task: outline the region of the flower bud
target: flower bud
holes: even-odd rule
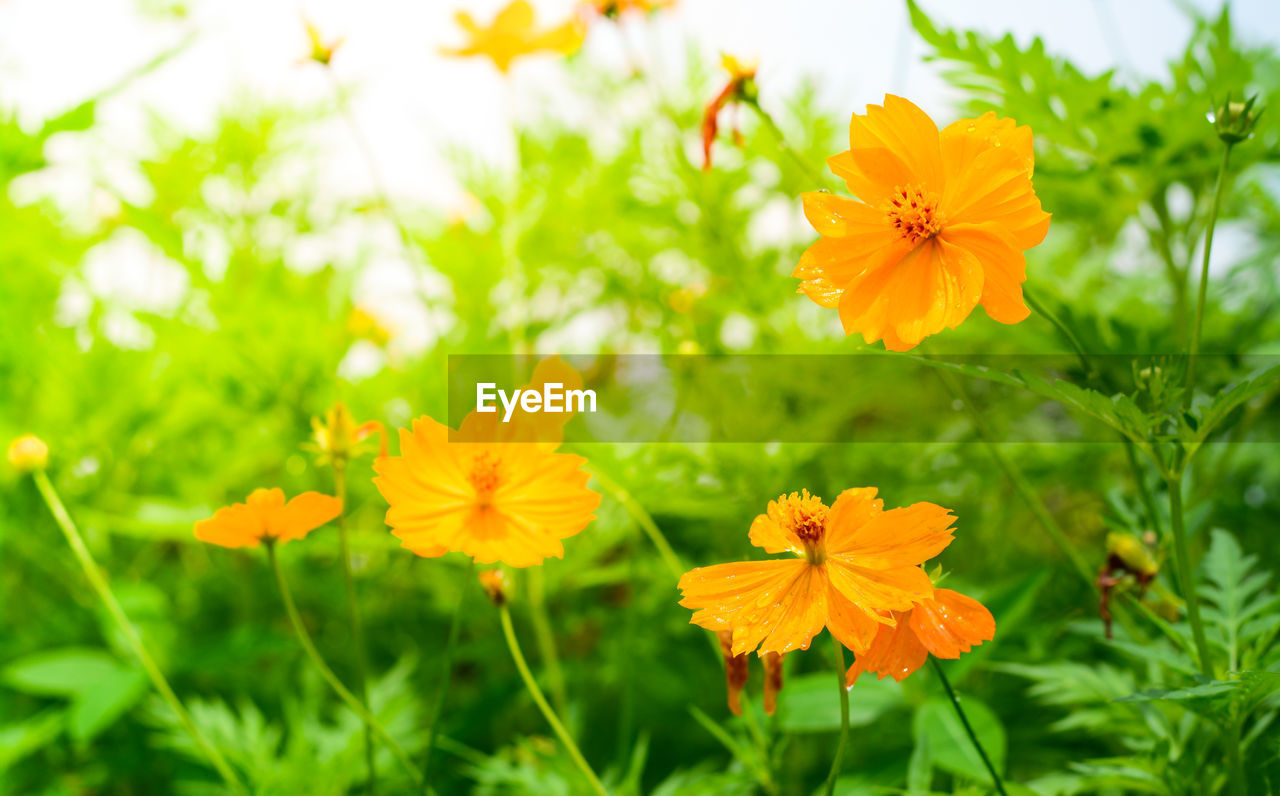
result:
[[[1257,98],[1257,94],[1243,102],[1233,102],[1228,94],[1225,101],[1215,108],[1211,116],[1215,128],[1220,139],[1228,144],[1236,144],[1250,137],[1262,110],[1254,108]]]
[[[13,439],[8,448],[7,455],[8,463],[21,472],[27,472],[44,469],[47,465],[49,452],[48,446],[39,438],[31,434],[26,434]]]
[[[481,585],[490,601],[497,607],[503,607],[507,602],[508,580],[504,572],[498,568],[481,572],[477,575]]]

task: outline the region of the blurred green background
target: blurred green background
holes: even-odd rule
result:
[[[135,170],[145,184],[87,225],[52,201],[15,189],[48,167],[48,148],[96,129],[97,100],[33,125],[0,108],[0,439],[34,431],[52,447],[50,475],[123,603],[181,696],[258,794],[355,793],[363,779],[362,725],[329,694],[293,640],[263,555],[202,546],[190,526],[258,486],[331,490],[330,476],[303,450],[313,417],[342,399],[358,418],[403,428],[418,414],[444,418],[447,353],[853,353],[865,347],[841,335],[834,315],[795,295],[790,271],[814,235],[800,217],[798,194],[818,187],[744,110],[741,147],[722,136],[713,170],[703,172],[698,142],[701,109],[725,77],[697,60],[662,84],[575,58],[564,64],[577,99],[609,121],[607,141],[553,115],[518,126],[515,170],[453,151],[454,174],[475,200],[464,212],[323,195],[308,178],[309,131],[347,118],[348,93],[299,105],[246,99],[224,110],[213,133],[191,137],[157,116]],[[689,566],[751,557],[746,530],[770,498],[803,487],[830,498],[847,486],[876,485],[889,506],[932,500],[958,514],[956,542],[943,555],[950,585],[984,600],[998,619],[997,637],[948,669],[1007,778],[1038,793],[1200,793],[1224,790],[1213,718],[1179,703],[1113,702],[1187,672],[1103,639],[1095,592],[1066,562],[959,410],[936,441],[910,444],[585,445],[575,449],[644,507]],[[1222,150],[1204,113],[1229,92],[1280,100],[1280,57],[1232,29],[1229,13],[1195,16],[1185,54],[1155,81],[1089,73],[1032,42],[950,31],[914,10],[916,48],[945,61],[959,116],[995,109],[1036,131],[1036,191],[1054,218],[1047,242],[1028,254],[1029,286],[1097,353],[1181,352],[1211,191]],[[539,571],[517,572],[513,612],[536,671],[547,674],[534,605],[544,601],[563,677],[569,722],[588,758],[618,793],[812,793],[827,772],[839,717],[825,653],[791,654],[779,714],[754,735],[725,709],[721,666],[678,602],[674,579],[617,495],[607,493],[594,523]],[[145,680],[88,586],[30,480],[7,468],[0,478],[0,794],[220,793],[215,776]],[[423,710],[440,688],[440,649],[461,589],[469,590],[436,767],[438,792],[577,794],[581,781],[520,686],[492,610],[456,559],[418,560],[388,534],[368,457],[353,463],[350,501],[356,571],[378,716],[416,757],[423,747]],[[1280,354],[1280,194],[1275,166],[1280,129],[1269,109],[1254,138],[1234,150],[1203,349],[1231,354]],[[838,792],[986,792],[985,775],[946,711],[937,681],[924,671],[901,684],[861,681],[852,691],[855,728]],[[1280,509],[1280,459],[1273,420],[1255,404],[1238,413],[1233,442],[1201,453],[1189,477],[1189,518],[1197,557],[1226,529],[1205,574],[1275,569],[1274,524]],[[1002,445],[1090,567],[1105,563],[1107,532],[1148,533],[1141,490],[1162,491],[1146,465],[1140,489],[1120,444]],[[333,233],[353,218],[367,219],[393,244],[402,225],[412,307],[434,332],[424,347],[398,346],[395,327],[352,299],[378,251],[357,242],[318,265],[294,262],[297,241]],[[353,673],[336,535],[331,525],[280,551],[306,622],[340,676]],[[164,310],[140,308],[86,290],[94,250],[123,238],[144,242],[177,287]],[[800,159],[817,167],[841,148],[849,112],[802,92],[761,96]],[[1067,347],[1040,316],[1006,328],[981,314],[922,346],[926,353],[1064,353]],[[1250,792],[1266,793],[1279,771],[1270,691],[1250,719]],[[403,773],[384,749],[378,760],[383,792],[411,792]],[[903,405],[940,384],[883,383]],[[1202,377],[1210,392],[1240,376],[1225,366]],[[1131,373],[1114,373],[1116,391],[1136,390]]]

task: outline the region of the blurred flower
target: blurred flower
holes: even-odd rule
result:
[[[339,37],[326,41],[318,27],[309,20],[303,19],[309,43],[310,51],[306,59],[326,66],[330,64],[336,50],[341,44],[343,39]]]
[[[1261,109],[1254,111],[1257,95],[1249,98],[1244,102],[1232,102],[1229,93],[1226,100],[1213,111],[1212,120],[1219,138],[1227,144],[1235,144],[1247,139],[1251,136],[1255,125],[1262,112]]]
[[[480,55],[490,58],[499,70],[506,73],[516,58],[538,52],[553,52],[567,55],[577,51],[581,46],[585,33],[583,22],[574,18],[555,28],[543,31],[535,30],[535,15],[532,6],[525,0],[514,0],[498,13],[488,28],[481,27],[468,12],[462,11],[456,12],[455,19],[468,35],[469,42],[461,48],[441,48],[440,52],[446,55],[462,57]]]
[[[579,532],[592,520],[601,496],[586,487],[590,476],[581,467],[587,461],[579,456],[552,452],[544,445],[529,442],[450,442],[448,428],[427,416],[414,421],[412,431],[400,430],[400,455],[379,459],[374,466],[379,475],[373,481],[389,504],[386,520],[405,547],[423,557],[436,557],[450,551],[462,552],[480,563],[502,562],[515,567],[537,566],[548,556],[563,557],[562,540]]]
[[[704,170],[710,170],[712,163],[711,150],[718,131],[719,115],[724,108],[731,103],[742,102],[755,102],[758,96],[758,90],[755,80],[757,65],[755,61],[741,60],[725,53],[722,57],[722,65],[730,73],[730,78],[722,90],[708,104],[704,110],[702,125],[702,141],[704,156]],[[735,123],[733,130],[735,144],[741,145],[741,135]]]
[[[342,402],[336,402],[322,417],[312,417],[312,422],[314,444],[303,446],[318,454],[317,464],[321,466],[331,463],[338,467],[343,466],[353,456],[361,452],[363,442],[375,432],[379,434],[381,441],[379,457],[387,456],[387,443],[385,430],[381,422],[374,420],[357,425],[352,415]]]
[[[28,472],[45,468],[48,463],[49,450],[47,445],[39,438],[31,434],[24,434],[12,440],[7,450],[7,458],[10,465],[21,472]]]
[[[436,557],[450,551],[462,552],[480,563],[502,562],[517,567],[539,565],[547,556],[563,557],[562,540],[581,531],[593,518],[601,496],[586,487],[590,476],[582,469],[586,458],[555,452],[571,413],[527,413],[521,407],[504,423],[498,413],[468,413],[456,432],[427,416],[414,421],[412,431],[400,429],[400,454],[375,461],[375,484],[389,504],[386,520],[405,547],[424,557]],[[557,356],[540,361],[526,389],[539,389],[543,384],[558,383],[571,390],[582,386],[581,375]]]
[[[724,660],[728,708],[735,715],[742,715],[740,695],[748,680],[749,673],[748,666],[748,656],[744,654],[737,654],[733,653],[732,631],[723,630],[716,633]]]
[[[364,308],[357,306],[350,311],[346,323],[346,327],[349,334],[354,338],[367,340],[380,347],[385,346],[390,339],[391,333],[377,317]]]
[[[979,118],[959,120],[939,132],[931,119],[910,101],[888,94],[883,107],[869,104],[866,114],[851,117],[850,149],[829,159],[831,170],[844,179],[855,200],[821,191],[804,194],[805,216],[822,237],[805,252],[793,275],[803,280],[798,289],[820,305],[837,309],[846,334],[861,333],[868,344],[881,339],[889,350],[910,350],[928,336],[961,323],[979,303],[995,321],[1012,325],[1030,314],[1021,297],[1026,268],[1023,251],[1039,244],[1047,232],[1050,216],[1042,210],[1032,184],[1034,160],[1031,129],[989,112]]]
[[[855,651],[855,661],[846,673],[846,682],[851,688],[863,671],[875,672],[881,680],[888,675],[900,682],[923,665],[929,654],[946,659],[953,659],[994,637],[995,622],[990,612],[978,601],[952,590],[934,589],[932,598],[927,599],[909,611],[892,613],[897,625],[881,625],[870,648],[864,652]]]
[[[342,510],[341,501],[334,497],[316,492],[306,492],[298,495],[286,503],[284,493],[280,488],[254,490],[244,503],[238,503],[219,509],[211,518],[195,523],[194,534],[198,540],[230,548],[256,547],[263,541],[282,543],[303,538],[311,531],[336,518]]]
[[[477,577],[488,598],[494,606],[501,607],[507,603],[507,593],[509,589],[508,579],[504,572],[498,569],[481,571]]]
[[[676,5],[676,0],[587,0],[583,3],[583,7],[597,15],[608,18],[613,19],[629,11],[649,13],[672,8]]]
[[[1099,589],[1099,614],[1104,624],[1105,635],[1109,639],[1113,638],[1110,604],[1114,589],[1122,583],[1127,575],[1131,575],[1139,588],[1139,598],[1144,597],[1149,586],[1159,572],[1159,566],[1147,544],[1135,534],[1112,532],[1106,536],[1107,560],[1099,571],[1096,583]]]
[[[690,622],[713,631],[732,630],[734,655],[758,649],[760,654],[807,649],[813,637],[825,627],[845,646],[856,651],[867,649],[881,624],[895,624],[888,611],[907,611],[933,594],[932,584],[919,565],[944,549],[951,542],[953,517],[948,510],[927,502],[885,511],[873,488],[846,489],[830,508],[806,491],[783,496],[769,504],[766,514],[756,517],[749,532],[750,542],[770,553],[791,552],[795,558],[723,564],[693,569],[682,576],[679,585],[684,597],[680,604],[696,610]]]

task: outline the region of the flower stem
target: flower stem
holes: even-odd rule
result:
[[[822,173],[817,171],[788,144],[785,136],[770,114],[762,108],[757,100],[744,100],[745,104],[752,108],[774,137],[780,150],[786,153],[806,177],[819,186],[824,185],[826,181]]]
[[[1071,329],[1034,296],[1036,295],[1024,285],[1023,290],[1023,297],[1028,305],[1052,325],[1067,341],[1073,349],[1080,361],[1087,375],[1093,376],[1094,369],[1088,358],[1080,341]]]
[[[959,700],[947,678],[941,665],[931,654],[929,660],[945,690],[963,726],[973,743],[990,775],[997,790],[1001,796],[1008,796],[1003,783],[992,762],[969,721],[963,709]]]
[[[502,628],[515,665],[531,696],[556,735],[566,748],[574,762],[583,773],[596,793],[602,796],[609,796],[607,791],[588,763],[540,689],[535,680],[522,652],[512,624],[509,608],[504,604],[500,608]]]
[[[450,686],[453,670],[452,664],[460,629],[461,619],[468,591],[474,578],[475,563],[473,559],[469,559],[469,563],[464,574],[457,604],[449,625],[441,663],[440,686],[428,713],[427,728],[428,738],[423,767],[424,793],[429,784],[428,777],[431,767],[439,733],[439,724],[442,707]]]
[[[849,690],[846,684],[846,673],[844,661],[843,649],[839,641],[832,634],[833,652],[833,657],[836,669],[837,682],[841,712],[841,727],[829,774],[826,782],[825,791],[826,796],[832,796],[840,772],[844,748],[849,730]]]
[[[302,647],[331,688],[383,741],[404,766],[416,783],[422,784],[422,773],[414,766],[403,749],[387,732],[362,702],[351,693],[327,664],[315,646],[299,615],[278,558],[273,540],[267,540],[265,544],[272,569],[288,616]]]
[[[44,470],[35,470],[32,474],[37,488],[66,539],[91,586],[106,608],[160,695],[174,712],[182,724],[231,790],[236,793],[247,793],[238,777],[223,756],[198,728],[188,712],[151,656],[140,636],[116,598]]]
[[[542,567],[533,567],[528,573],[528,588],[530,611],[538,652],[543,664],[552,702],[559,713],[566,713],[567,699],[564,675],[546,606],[544,571]]]
[[[367,680],[367,667],[362,625],[357,599],[348,541],[348,529],[346,519],[346,509],[347,497],[345,460],[335,460],[333,466],[335,493],[342,507],[336,521],[339,533],[340,555],[342,563],[350,630],[352,635],[357,680],[356,684],[362,704],[369,704]],[[365,756],[368,775],[368,793],[376,794],[376,774],[374,744],[372,729],[366,724],[364,731]]]
[[[635,521],[654,545],[665,564],[674,577],[680,578],[687,569],[652,517],[624,487],[598,469],[591,468],[592,475],[602,488],[610,494]],[[718,656],[720,651],[717,644],[716,651]]]
[[[1183,400],[1184,407],[1190,406],[1195,384],[1196,362],[1200,347],[1202,323],[1208,288],[1210,256],[1214,232],[1219,211],[1232,143],[1226,143],[1217,176],[1206,229],[1199,288],[1190,344],[1186,384]]]
[[[1201,671],[1207,677],[1213,678],[1213,668],[1206,636],[1200,614],[1198,597],[1195,585],[1186,536],[1185,518],[1182,497],[1182,475],[1168,478],[1167,485],[1169,494],[1175,564],[1178,582],[1187,608],[1188,619],[1191,624]]]

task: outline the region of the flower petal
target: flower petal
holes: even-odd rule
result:
[[[1023,301],[1022,284],[1026,280],[1025,258],[1014,238],[997,223],[988,222],[981,224],[959,224],[950,226],[940,235],[944,245],[961,248],[977,259],[983,272],[982,293],[980,302],[990,317],[1000,323],[1011,324],[1024,320],[1031,313]]]
[[[825,576],[820,576],[822,591],[818,593],[818,584],[810,570],[818,570],[803,559],[779,559],[766,561],[730,563],[692,569],[681,577],[679,587],[683,595],[681,606],[697,609],[690,622],[710,630],[734,630],[734,655],[748,652],[768,641],[761,651],[785,652],[797,647],[804,649],[825,620]]]
[[[908,566],[885,569],[863,567],[851,562],[848,555],[831,556],[826,562],[831,582],[848,600],[878,621],[886,621],[881,613],[891,611],[906,611],[931,596],[933,589],[927,574],[918,566]]]
[[[1050,216],[1042,210],[1031,181],[1034,168],[1031,128],[1017,126],[1012,119],[998,119],[993,112],[976,119],[962,119],[948,126],[941,134],[943,158],[947,171],[943,205],[950,223],[997,223],[1012,236],[1018,249],[1025,250],[1039,244],[1047,232]]]
[[[825,541],[827,551],[833,554],[847,551],[854,538],[856,530],[869,522],[883,510],[883,500],[876,498],[878,489],[871,487],[845,489],[832,505],[826,524]]]
[[[274,518],[273,525],[274,535],[282,542],[303,538],[311,531],[338,517],[342,510],[342,503],[338,498],[313,491],[300,494],[291,499]]]
[[[869,269],[847,283],[838,309],[846,333],[860,332],[869,343],[882,339],[895,344],[895,351],[913,347],[930,334],[956,326],[967,317],[981,296],[983,275],[976,258],[961,249],[944,250],[937,239],[929,239],[895,262],[889,262],[874,270]]]
[[[245,504],[238,503],[217,510],[213,517],[197,522],[194,529],[194,536],[201,541],[230,548],[249,547],[257,547],[266,531],[259,512]]]
[[[868,105],[865,114],[852,116],[850,128],[850,150],[855,152],[864,148],[884,148],[909,169],[909,180],[895,183],[901,186],[910,183],[921,184],[933,190],[942,189],[944,176],[938,129],[930,117],[916,105],[905,99],[894,95],[886,95],[883,106]],[[893,188],[893,182],[886,187]]]
[[[929,652],[940,658],[953,659],[972,648],[994,637],[995,621],[988,609],[976,600],[949,589],[935,589],[933,598],[922,603],[913,610],[909,622],[911,630]]]
[[[928,652],[909,628],[907,615],[899,615],[896,626],[880,625],[873,641],[866,652],[855,651],[854,663],[846,672],[846,685],[852,688],[863,671],[875,672],[880,680],[889,675],[897,681],[901,681],[921,667],[927,659]]]
[[[861,568],[882,569],[901,567],[917,567],[938,554],[949,545],[953,538],[952,524],[956,519],[947,509],[925,501],[906,507],[893,509],[879,513],[865,523],[853,529],[849,540],[837,557]]]

